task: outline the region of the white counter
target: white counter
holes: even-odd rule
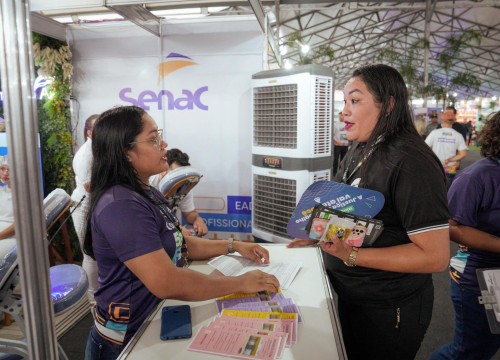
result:
[[[290,348],[285,348],[282,359],[286,360],[323,359],[334,360],[347,358],[343,344],[337,314],[333,304],[329,282],[323,269],[322,260],[319,247],[312,247],[288,249],[285,245],[271,244],[264,246],[270,251],[270,261],[286,262],[297,261],[302,262],[302,266],[291,286],[284,294],[293,299],[300,309],[304,322],[298,326],[298,341]],[[171,300],[164,300],[145,322],[118,359],[136,360],[175,359],[189,360],[204,359],[219,359],[223,357],[210,354],[187,351],[187,347],[192,339],[161,341],[159,337],[160,327],[161,308],[166,305],[186,303],[191,306],[193,333],[194,337],[199,329],[213,320],[217,313],[216,305],[214,300],[198,302],[186,302]],[[189,268],[208,274],[216,270],[204,262],[197,261],[191,264]]]

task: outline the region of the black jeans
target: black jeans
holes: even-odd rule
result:
[[[339,297],[338,304],[340,321],[342,329],[343,338],[349,360],[377,360],[413,360],[420,346],[430,322],[432,314],[434,291],[432,281],[428,281],[422,292],[404,303],[390,307],[383,307],[361,306],[345,302]]]

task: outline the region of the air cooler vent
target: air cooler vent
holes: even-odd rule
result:
[[[254,88],[254,106],[253,110],[254,132],[254,145],[275,148],[289,148],[293,149],[297,148],[297,99],[298,95],[297,88],[297,84],[288,84],[286,85],[270,86]]]
[[[324,171],[319,171],[314,173],[312,182],[323,181],[329,181],[330,179],[330,170],[322,170]]]
[[[316,77],[314,84],[314,94],[315,98],[314,105],[315,109],[314,114],[314,155],[330,155],[332,142],[331,137],[332,130],[331,125],[331,117],[332,101],[333,97],[332,92],[332,84],[333,80],[332,78]]]
[[[286,230],[287,224],[296,206],[296,180],[285,179],[259,175],[254,175],[253,212],[254,226],[259,229],[278,236],[288,237]]]

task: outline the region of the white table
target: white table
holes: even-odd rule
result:
[[[289,289],[285,290],[285,294],[293,299],[300,309],[304,322],[298,326],[298,341],[290,348],[285,348],[282,359],[287,360],[294,359],[298,360],[311,359],[319,360],[323,359],[334,360],[347,358],[342,339],[336,311],[333,304],[331,290],[323,265],[319,247],[312,247],[288,249],[285,245],[273,244],[265,245],[269,251],[271,261],[286,262],[298,261],[302,262],[302,267]],[[186,303],[191,305],[193,333],[193,337],[201,327],[211,322],[217,314],[217,308],[214,300],[198,302],[185,302],[173,300],[165,300],[155,309],[124,350],[119,359],[124,360],[187,359],[219,359],[223,357],[211,354],[186,351],[191,339],[187,339],[168,341],[161,341],[159,337],[160,329],[161,308],[166,305],[170,305]],[[208,274],[215,270],[205,262],[198,261],[191,264],[189,268]]]

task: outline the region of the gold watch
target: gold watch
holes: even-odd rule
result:
[[[344,261],[344,264],[349,267],[355,267],[356,265],[357,253],[358,255],[359,248],[355,247],[352,247],[351,251],[347,259],[347,261]]]

